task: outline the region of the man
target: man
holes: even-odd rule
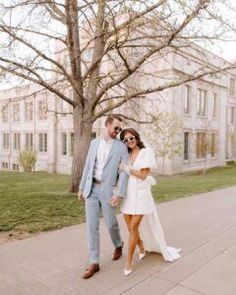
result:
[[[78,194],[79,200],[86,200],[86,210],[87,232],[89,248],[89,257],[90,265],[82,277],[86,279],[92,277],[96,272],[100,270],[99,262],[100,258],[99,243],[99,223],[100,211],[102,210],[105,222],[108,229],[112,241],[115,247],[115,250],[113,256],[113,260],[117,260],[121,257],[123,244],[121,240],[116,214],[116,207],[120,202],[121,198],[125,197],[128,178],[128,174],[123,171],[119,171],[119,165],[121,161],[127,163],[128,163],[128,154],[127,147],[120,140],[116,139],[117,135],[121,130],[122,119],[117,115],[108,115],[105,122],[105,131],[102,137],[92,140],[89,149],[82,177]]]

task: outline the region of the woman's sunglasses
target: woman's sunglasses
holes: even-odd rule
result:
[[[135,140],[135,136],[131,136],[127,138],[122,141],[126,144],[129,142],[131,142]]]

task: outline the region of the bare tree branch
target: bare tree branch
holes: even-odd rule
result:
[[[206,76],[211,75],[231,70],[236,68],[236,64],[232,64],[232,65],[224,67],[225,68],[218,68],[214,70],[210,70],[202,73],[196,74],[195,76],[189,75],[188,77],[185,73],[185,78],[173,81],[170,82],[163,85],[139,91],[137,91],[125,97],[111,107],[110,106],[97,113],[93,118],[93,121],[95,121],[100,117],[117,108],[121,106],[128,101],[132,100],[131,99],[146,95],[151,93],[164,91],[162,90],[173,88],[191,81],[198,80]]]

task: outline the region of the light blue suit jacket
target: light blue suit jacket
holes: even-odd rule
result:
[[[121,161],[122,161],[128,164],[128,160],[129,156],[127,148],[120,140],[114,139],[111,149],[105,163],[102,174],[100,193],[100,196],[108,201],[113,195],[113,188],[117,187],[116,195],[124,198],[126,194],[127,185],[128,181],[128,174],[123,171],[119,171],[119,165]],[[91,191],[93,179],[94,169],[97,153],[98,147],[100,142],[100,138],[96,138],[91,141],[85,164],[79,189],[82,191],[85,198],[89,197]]]

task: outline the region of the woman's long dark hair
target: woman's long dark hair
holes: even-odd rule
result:
[[[146,147],[145,146],[141,139],[139,134],[135,129],[131,128],[126,128],[128,129],[123,129],[121,132],[120,137],[121,141],[123,141],[125,136],[127,133],[131,133],[135,138],[137,142],[137,146],[141,149]],[[128,151],[131,152],[131,150],[128,146]]]

